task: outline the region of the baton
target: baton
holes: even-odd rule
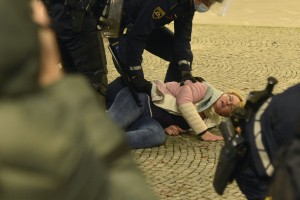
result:
[[[117,56],[118,55],[115,51],[114,44],[109,44],[108,48],[109,50],[112,55],[112,57],[115,67],[120,75],[121,75],[122,79],[129,89],[134,99],[139,107],[142,107],[142,104],[136,92],[133,87],[127,74],[126,74],[121,66],[121,65]]]

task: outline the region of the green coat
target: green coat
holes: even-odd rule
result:
[[[86,81],[82,77],[73,76],[65,78],[49,87],[19,97],[1,98],[0,107],[0,200],[144,200],[152,200],[156,198],[132,159],[128,148],[121,132],[107,117],[105,111],[99,104],[95,95]]]

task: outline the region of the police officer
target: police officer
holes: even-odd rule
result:
[[[77,0],[44,0],[53,23],[53,27],[57,35],[62,61],[62,65],[65,72],[70,73],[79,73],[85,75],[98,93],[101,95],[105,95],[107,82],[107,73],[105,53],[103,46],[103,41],[99,37],[97,29],[97,21],[93,14],[93,7],[96,1],[92,0],[85,0],[81,1]]]
[[[140,0],[125,0],[123,8],[123,13],[120,31],[120,37],[116,40],[110,39],[111,44],[118,42],[118,48],[120,60],[125,72],[128,74],[133,84],[137,90],[142,89],[145,81],[142,66],[142,54],[145,49],[155,55],[170,62],[165,78],[165,82],[191,80],[194,82],[196,81],[191,73],[192,68],[193,56],[190,45],[192,29],[192,22],[195,11],[202,12],[208,11],[213,4],[218,4],[223,2],[223,0],[167,0],[163,1],[153,0],[148,1]],[[164,26],[174,20],[174,33]]]
[[[241,190],[249,200],[265,199],[269,194],[269,189],[272,178],[277,167],[276,162],[279,150],[294,140],[299,126],[300,112],[300,107],[298,106],[300,99],[300,82],[285,91],[270,98],[264,102],[245,126],[242,133],[247,142],[248,149],[245,156],[237,168],[235,176],[238,185]],[[282,184],[282,180],[276,184],[278,185]],[[273,196],[273,199],[282,199],[274,196]],[[283,199],[288,199],[287,196]],[[276,191],[279,193],[282,191]]]

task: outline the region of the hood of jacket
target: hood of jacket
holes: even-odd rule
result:
[[[197,111],[200,112],[201,112],[209,108],[210,107],[222,96],[223,92],[218,90],[210,84],[206,82],[205,82],[208,87],[207,90],[205,97],[201,101],[196,104]]]
[[[38,81],[40,70],[40,44],[38,40],[38,30],[37,26],[31,19],[32,11],[28,0],[1,0],[0,3],[0,66],[0,98],[12,96],[17,96],[35,91],[39,86]]]

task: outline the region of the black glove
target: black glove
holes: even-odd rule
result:
[[[181,72],[182,78],[180,84],[180,86],[183,86],[185,81],[187,80],[191,80],[194,84],[197,80],[198,82],[202,82],[205,80],[201,77],[193,77],[193,76],[190,71],[183,71]]]
[[[201,77],[197,76],[199,77],[193,77],[199,82],[205,82],[205,80]]]
[[[142,77],[138,76],[135,77],[130,80],[132,81],[130,81],[136,92],[143,93],[145,93],[149,95],[150,97],[151,95],[152,84],[151,82],[147,80]]]

